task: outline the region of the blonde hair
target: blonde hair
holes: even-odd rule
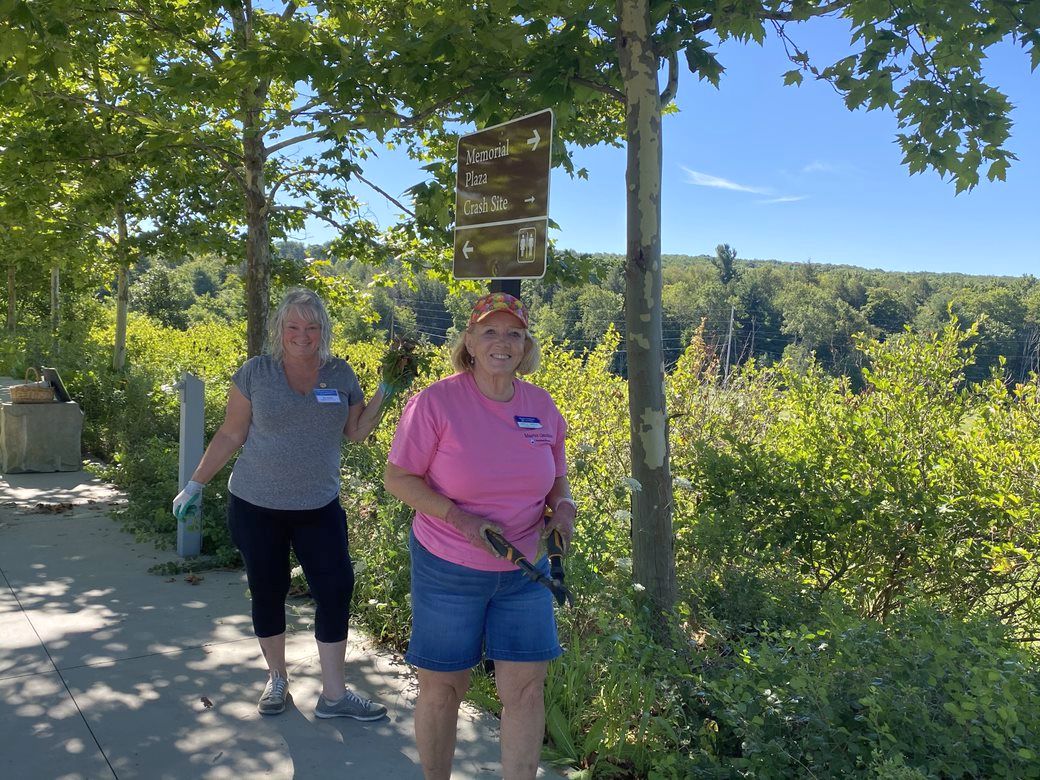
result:
[[[320,326],[321,332],[318,354],[320,364],[324,365],[331,358],[331,322],[326,308],[320,297],[312,291],[304,288],[292,288],[286,293],[270,321],[267,345],[267,351],[277,362],[282,362],[284,355],[282,338],[285,321],[290,314],[296,313],[308,322],[316,323]]]
[[[473,327],[469,326],[463,331],[456,334],[451,346],[450,357],[451,365],[457,373],[472,372],[474,359],[465,345],[465,334],[473,332]],[[538,342],[528,329],[524,329],[525,337],[524,355],[516,370],[516,374],[521,375],[530,374],[537,370],[540,365],[540,346]]]

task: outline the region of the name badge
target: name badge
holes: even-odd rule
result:
[[[339,396],[338,389],[334,388],[326,389],[316,388],[313,392],[318,403],[329,404],[338,404],[341,402]]]
[[[514,416],[517,426],[522,429],[539,429],[543,427],[540,421],[537,417],[519,416]]]

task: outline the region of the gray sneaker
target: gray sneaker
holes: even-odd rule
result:
[[[288,680],[277,674],[273,674],[268,681],[257,706],[258,712],[262,715],[274,715],[282,713],[285,709],[288,692]]]
[[[387,708],[370,700],[361,698],[348,689],[339,701],[331,702],[320,694],[314,711],[316,716],[320,718],[350,717],[362,721],[371,721],[378,720],[387,714]]]

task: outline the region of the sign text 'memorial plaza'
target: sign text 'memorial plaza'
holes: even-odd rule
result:
[[[545,272],[546,241],[553,113],[549,109],[460,137],[458,147],[456,193],[456,222],[454,256],[454,277],[462,279],[501,279],[540,278]]]

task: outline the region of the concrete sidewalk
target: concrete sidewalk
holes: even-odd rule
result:
[[[390,717],[373,723],[315,719],[312,710],[320,688],[316,651],[310,627],[310,610],[302,603],[291,623],[287,646],[293,702],[280,717],[260,717],[254,707],[266,677],[257,642],[252,634],[244,573],[216,571],[202,573],[199,580],[149,574],[148,568],[176,557],[135,542],[107,514],[122,497],[83,473],[25,474],[0,477],[0,732],[0,778],[207,778],[272,777],[421,778],[413,736],[414,676],[400,658],[380,651],[352,627],[346,665],[348,686],[387,705]],[[497,720],[468,709],[461,716],[454,778],[484,778],[500,776]]]

